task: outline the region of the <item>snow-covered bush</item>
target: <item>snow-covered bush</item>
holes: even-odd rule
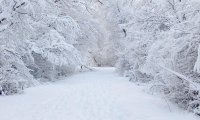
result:
[[[32,50],[31,54],[33,58],[35,66],[37,67],[37,69],[34,74],[34,76],[38,78],[39,77],[51,79],[56,78],[59,76],[67,75],[73,73],[78,65],[80,66],[82,64],[81,61],[81,57],[78,51],[71,45],[65,42],[65,39],[55,30],[50,30],[49,33],[47,33],[42,36],[36,41],[29,45],[32,47],[31,52]]]
[[[33,78],[29,72],[29,69],[28,69],[20,58],[19,54],[18,54],[14,51],[13,50],[4,48],[1,46],[2,47],[0,50],[0,91],[1,95],[8,95],[17,93],[21,92],[24,88],[28,87],[37,83],[37,82],[33,80]]]

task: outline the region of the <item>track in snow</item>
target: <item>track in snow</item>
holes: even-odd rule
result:
[[[126,78],[120,77],[114,73],[114,68],[96,68],[95,72],[82,73],[71,77],[61,81],[48,85],[43,85],[36,87],[27,89],[25,94],[5,97],[0,97],[0,120],[198,120],[193,115],[184,111],[180,110],[172,105],[170,105],[173,112],[170,112],[166,103],[163,99],[148,95],[141,91],[141,88],[134,85],[129,82]]]

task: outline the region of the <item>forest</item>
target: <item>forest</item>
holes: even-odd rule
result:
[[[183,109],[200,116],[200,20],[200,0],[0,0],[0,95],[3,97],[12,95],[23,94],[26,89],[48,83],[53,83],[59,81],[64,77],[68,77],[85,72],[89,72],[94,67],[115,67],[115,71],[121,76],[127,77],[131,84],[136,84],[145,88],[148,94],[162,96],[168,101]]]

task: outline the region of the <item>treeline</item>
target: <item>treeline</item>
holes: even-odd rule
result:
[[[139,1],[129,0],[124,1],[122,0],[118,0],[113,5],[116,12],[116,17],[112,17],[118,20],[118,25],[121,29],[121,37],[119,37],[122,51],[121,49],[118,53],[118,57],[119,59],[117,65],[118,72],[126,76],[130,77],[130,80],[136,82],[146,84],[152,93],[161,93],[171,101],[175,102],[181,107],[200,115],[200,97],[199,93],[200,87],[200,36],[200,2],[197,0],[143,0]]]

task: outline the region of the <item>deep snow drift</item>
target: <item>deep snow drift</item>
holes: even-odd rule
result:
[[[32,88],[26,89],[25,94],[21,95],[8,96],[4,97],[0,97],[0,112],[1,120],[197,120],[193,114],[189,114],[185,111],[181,110],[170,103],[168,103],[163,99],[159,98],[146,94],[142,92],[141,87],[136,86],[128,81],[128,79],[121,77],[114,73],[114,68],[96,68],[95,72],[82,73],[52,84],[38,86]],[[171,113],[169,107],[170,105]]]

